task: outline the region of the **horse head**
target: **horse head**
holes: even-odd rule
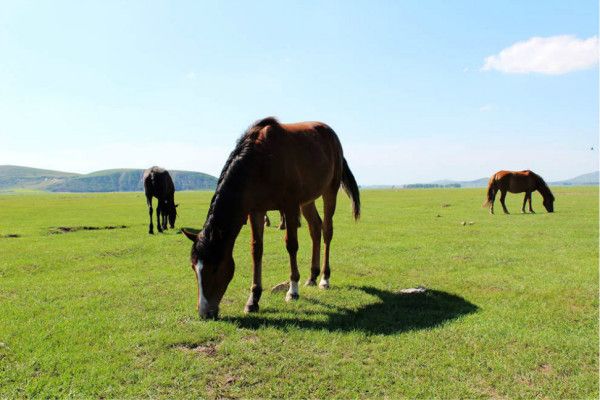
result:
[[[550,197],[548,197],[543,200],[543,205],[547,211],[547,212],[551,213],[554,212],[554,208],[553,204],[554,202],[554,198]]]
[[[233,277],[234,271],[234,262],[232,256],[226,256],[220,251],[209,244],[203,232],[191,229],[182,229],[182,232],[193,242],[190,259],[191,267],[195,274],[197,282],[198,293],[197,298],[197,307],[200,318],[207,319],[218,319],[219,305],[228,286]]]
[[[177,215],[177,210],[178,204],[170,203],[168,209],[168,218],[171,229],[173,229],[174,228]]]

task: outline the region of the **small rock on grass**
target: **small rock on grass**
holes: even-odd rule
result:
[[[289,289],[289,283],[290,282],[286,281],[276,285],[271,289],[271,293],[284,292],[288,291]]]
[[[414,288],[408,288],[400,290],[399,292],[403,294],[421,294],[426,292],[427,290],[427,288],[423,286],[420,285]]]

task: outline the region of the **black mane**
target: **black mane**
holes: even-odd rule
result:
[[[216,189],[211,201],[202,233],[196,247],[200,257],[204,261],[217,262],[223,253],[224,237],[241,222],[246,215],[241,214],[241,195],[246,184],[247,172],[253,161],[255,141],[261,129],[270,125],[280,125],[275,117],[267,117],[252,124],[238,140],[234,149],[229,156],[223,168],[217,183]]]
[[[553,194],[548,186],[541,176],[540,176],[536,174],[536,175],[538,182],[538,189],[544,198],[548,198],[550,200],[554,202],[555,198]]]

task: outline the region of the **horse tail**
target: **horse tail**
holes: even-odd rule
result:
[[[351,171],[345,158],[343,158],[342,183],[342,186],[347,195],[349,196],[352,201],[353,215],[356,221],[360,216],[360,195],[358,186],[354,176]]]
[[[487,197],[483,204],[482,203],[482,207],[488,207],[492,205],[494,199],[495,191],[494,186],[496,174],[494,174],[489,180],[487,190]]]

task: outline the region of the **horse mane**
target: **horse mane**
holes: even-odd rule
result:
[[[197,247],[204,260],[217,261],[222,254],[224,243],[221,239],[227,231],[236,225],[236,220],[244,216],[237,215],[234,210],[240,203],[242,190],[246,183],[246,178],[252,162],[256,139],[261,129],[267,126],[279,126],[278,120],[274,117],[267,117],[253,123],[239,138],[234,149],[230,154],[220,174],[215,192],[211,200],[205,223]]]
[[[544,198],[548,197],[552,202],[556,199],[548,186],[541,176],[535,174],[537,179],[538,189]]]

